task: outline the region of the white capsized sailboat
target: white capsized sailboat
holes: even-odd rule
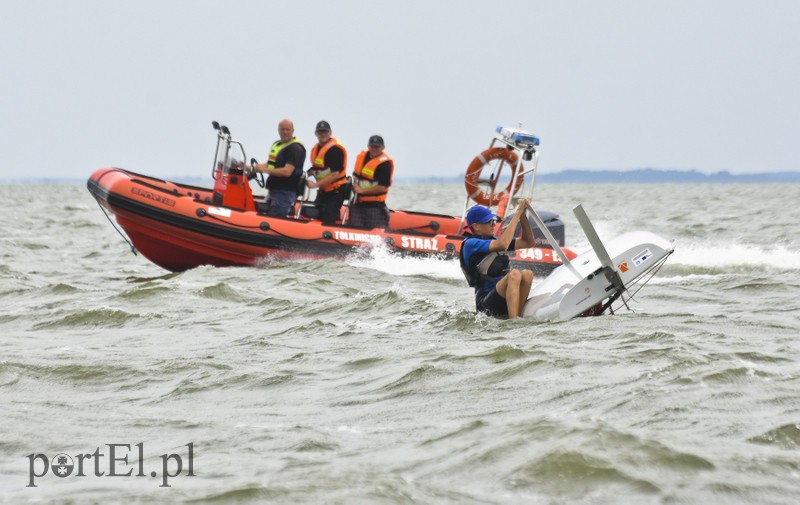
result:
[[[551,246],[561,258],[563,263],[533,288],[524,307],[522,315],[540,321],[564,321],[581,315],[598,315],[610,310],[613,314],[615,301],[625,308],[635,292],[633,287],[648,280],[647,274],[654,274],[674,250],[674,241],[669,241],[655,234],[644,231],[630,231],[603,244],[581,205],[577,205],[574,212],[592,248],[569,261],[555,240],[541,224],[541,219],[533,208],[529,206],[528,212],[546,236]]]

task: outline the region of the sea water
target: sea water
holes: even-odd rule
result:
[[[82,184],[50,186],[1,186],[0,235],[0,500],[7,503],[378,503],[793,504],[800,495],[800,255],[800,185],[538,185],[534,194],[534,207],[559,212],[567,226],[567,244],[579,251],[589,246],[570,210],[581,202],[603,238],[642,228],[676,241],[676,251],[630,304],[631,311],[558,323],[497,320],[474,314],[473,296],[454,261],[398,258],[383,250],[347,259],[275,263],[268,260],[253,268],[200,268],[172,274],[131,253]],[[389,198],[391,207],[459,214],[464,206],[464,188],[456,184],[397,184]]]

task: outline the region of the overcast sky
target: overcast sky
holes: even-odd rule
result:
[[[327,119],[350,153],[349,168],[371,134],[381,134],[396,165],[396,176],[454,176],[462,173],[473,157],[489,145],[495,126],[522,124],[541,137],[540,174],[572,168],[601,169],[653,168],[748,173],[800,170],[798,144],[800,111],[800,1],[705,0],[503,1],[451,0],[214,1],[0,0],[0,109],[2,116],[0,179],[22,177],[87,177],[97,168],[116,166],[156,176],[205,176],[211,169],[216,138],[210,124],[215,119],[229,126],[251,156],[263,161],[282,117],[294,120],[297,136],[310,146],[316,121]]]

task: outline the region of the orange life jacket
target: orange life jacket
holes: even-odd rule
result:
[[[312,174],[318,182],[332,176],[336,178],[333,183],[320,190],[325,192],[332,191],[340,187],[346,183],[347,152],[343,145],[335,138],[331,137],[320,149],[319,143],[315,144],[311,150]],[[333,174],[330,169],[325,167],[325,156],[330,149],[335,146],[340,148],[343,154],[343,170]]]
[[[381,164],[388,161],[390,165],[390,185],[394,167],[393,161],[389,156],[384,153],[377,157],[370,159],[365,165],[365,161],[368,151],[364,149],[357,157],[355,165],[354,174],[356,182],[360,187],[365,188],[373,187],[379,184],[374,178],[376,168]],[[358,202],[383,202],[387,199],[388,190],[381,193],[365,195],[359,193],[358,198]]]

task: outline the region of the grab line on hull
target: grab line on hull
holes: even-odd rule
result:
[[[294,240],[301,240],[315,242],[326,240],[330,240],[342,246],[348,246],[350,245],[339,240],[329,231],[325,231],[322,236],[313,238],[301,238],[284,233],[272,226],[267,222],[263,222],[262,225],[257,226],[241,225],[234,222],[224,220],[218,216],[206,213],[203,217],[211,218],[227,225],[245,229],[259,229],[264,232],[267,233],[271,232],[282,237]]]
[[[96,200],[101,210],[112,226],[118,233],[129,245],[132,253],[136,256],[138,256],[138,252],[135,247],[131,242],[122,232],[111,219],[106,212],[102,205],[101,205],[99,200]]]

